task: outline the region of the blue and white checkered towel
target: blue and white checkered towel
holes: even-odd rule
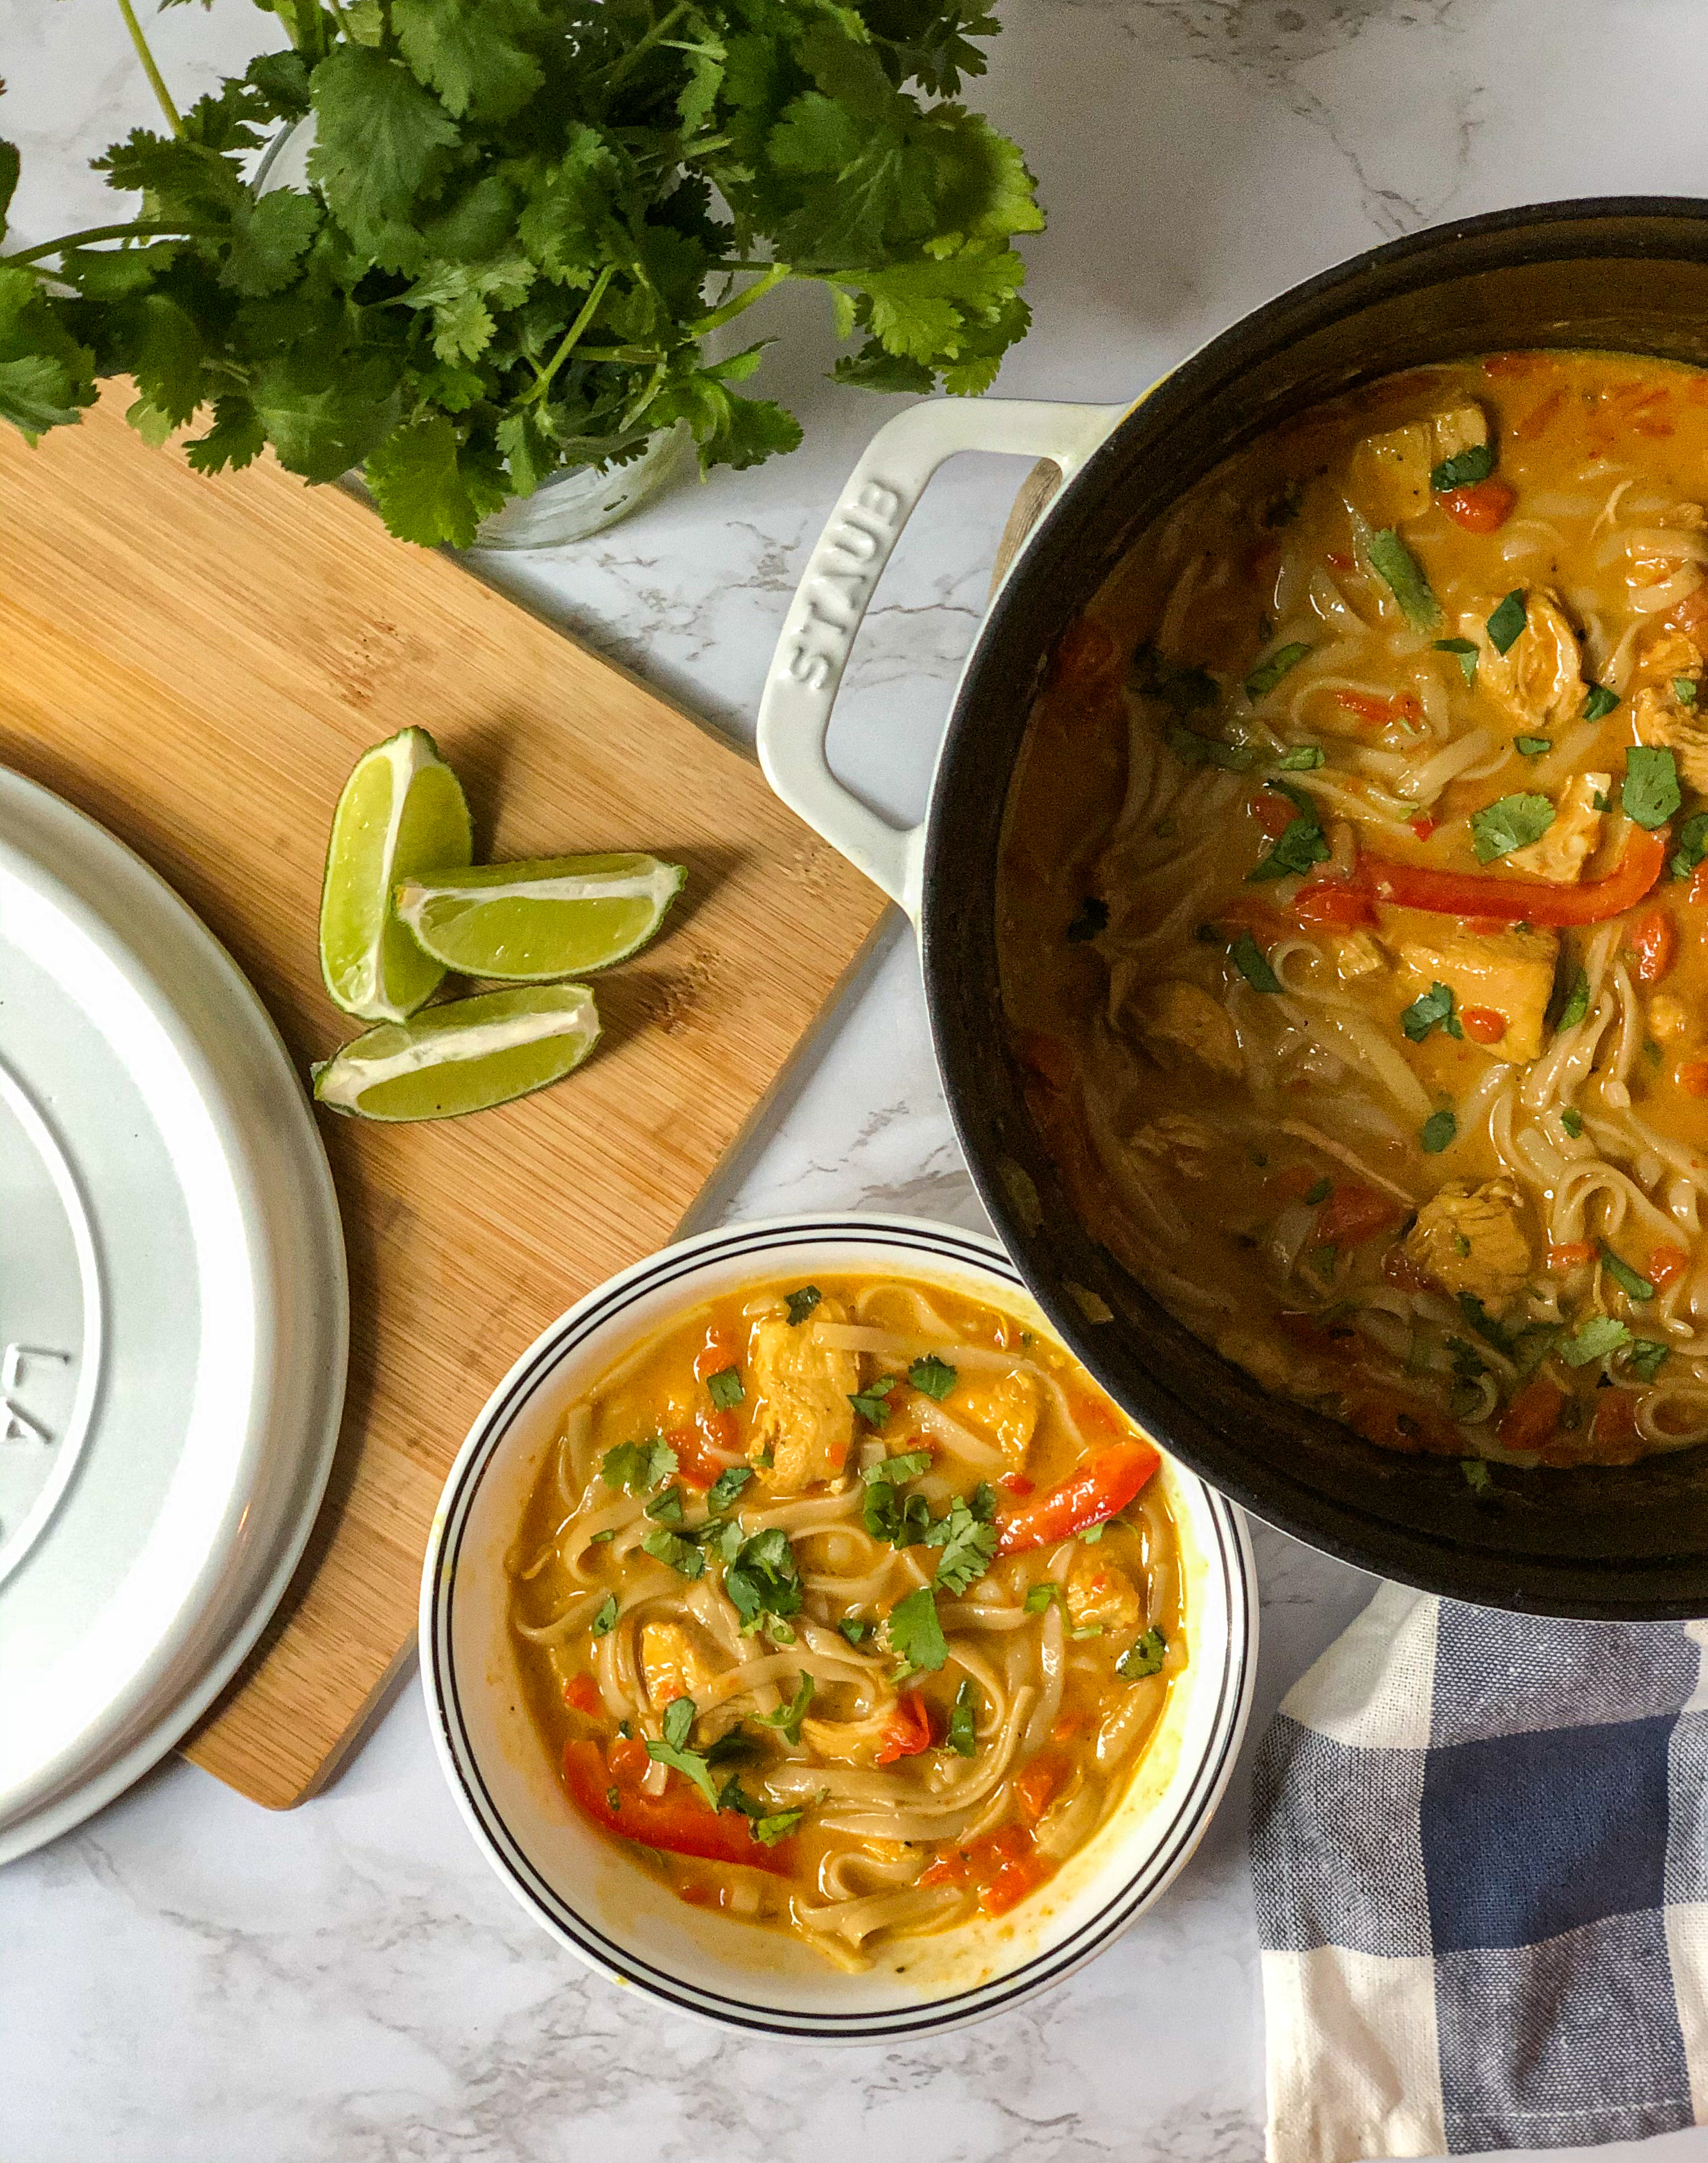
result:
[[[1290,1693],[1262,1744],[1256,1767],[1252,1844],[1267,2022],[1270,2163],[1322,2163],[1637,2139],[1708,2119],[1708,1624],[1641,1626],[1551,1621],[1482,1610],[1388,1585]]]

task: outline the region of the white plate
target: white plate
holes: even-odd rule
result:
[[[330,1469],[344,1390],[348,1332],[344,1254],[330,1174],[303,1088],[265,1008],[223,949],[151,870],[104,830],[39,787],[0,769],[0,1862],[25,1852],[97,1809],[163,1754],[208,1706],[254,1645],[301,1554]]]

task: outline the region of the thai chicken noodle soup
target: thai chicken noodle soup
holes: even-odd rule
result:
[[[1393,1448],[1459,1455],[1475,1488],[1490,1457],[1524,1464],[1622,1463],[1708,1438],[1708,375],[1616,354],[1536,351],[1429,367],[1318,409],[1224,463],[1142,538],[1064,640],[1034,714],[1009,804],[998,906],[1005,1006],[1032,1113],[1087,1225],[1183,1322],[1258,1379]]]
[[[567,1412],[512,1554],[512,1630],[533,1720],[561,1769],[567,1800],[689,1903],[791,1932],[842,1966],[865,1966],[880,1945],[1014,1909],[1090,1840],[1126,1791],[1187,1654],[1176,1539],[1152,1449],[1058,1346],[997,1308],[931,1285],[827,1275],[724,1296],[666,1326],[628,1355]]]

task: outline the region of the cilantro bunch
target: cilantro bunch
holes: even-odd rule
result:
[[[997,25],[977,0],[270,0],[291,40],[179,115],[122,0],[171,132],[137,130],[96,163],[115,190],[142,197],[138,217],[0,257],[0,412],[33,440],[92,402],[98,378],[128,374],[139,393],[128,417],[152,441],[198,422],[186,454],[198,472],[245,466],[269,444],[286,469],[319,483],[359,465],[392,532],[422,544],[471,542],[480,519],[563,469],[622,465],[658,431],[687,422],[703,466],[749,466],[799,443],[799,425],[783,407],[737,390],[759,364],[760,344],[714,361],[702,342],[790,279],[823,285],[847,351],[836,378],[882,390],[981,392],[1029,322],[1012,237],[1042,225],[1019,149],[954,97]],[[312,117],[308,187],[253,195],[246,175],[270,134]],[[18,168],[16,151],[0,144],[0,232]]]

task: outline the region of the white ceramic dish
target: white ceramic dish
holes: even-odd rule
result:
[[[253,1647],[300,1557],[330,1469],[345,1384],[347,1309],[343,1247],[328,1168],[301,1081],[258,998],[216,940],[149,868],[104,830],[41,788],[0,770],[0,1862],[25,1852],[97,1809],[163,1754],[207,1708]]]
[[[526,1714],[508,1629],[505,1558],[564,1407],[637,1340],[672,1315],[722,1291],[772,1276],[892,1270],[988,1298],[1048,1329],[995,1242],[943,1225],[893,1217],[778,1219],[710,1233],[663,1251],[594,1291],[537,1340],[494,1392],[458,1457],[437,1514],[423,1573],[420,1658],[437,1749],[458,1805],[490,1863],[536,1919],[591,1966],[666,2003],[729,2027],[864,2044],[960,2026],[1025,2000],[1093,1956],[1159,1896],[1201,1839],[1226,1784],[1247,1715],[1256,1647],[1257,1606],[1249,1542],[1239,1511],[1176,1465],[1163,1468],[1185,1560],[1190,1662],[1125,1801],[1097,1836],[1040,1893],[1006,1918],[906,1943],[866,1972],[848,1975],[779,1935],[684,1906],[576,1815]]]

